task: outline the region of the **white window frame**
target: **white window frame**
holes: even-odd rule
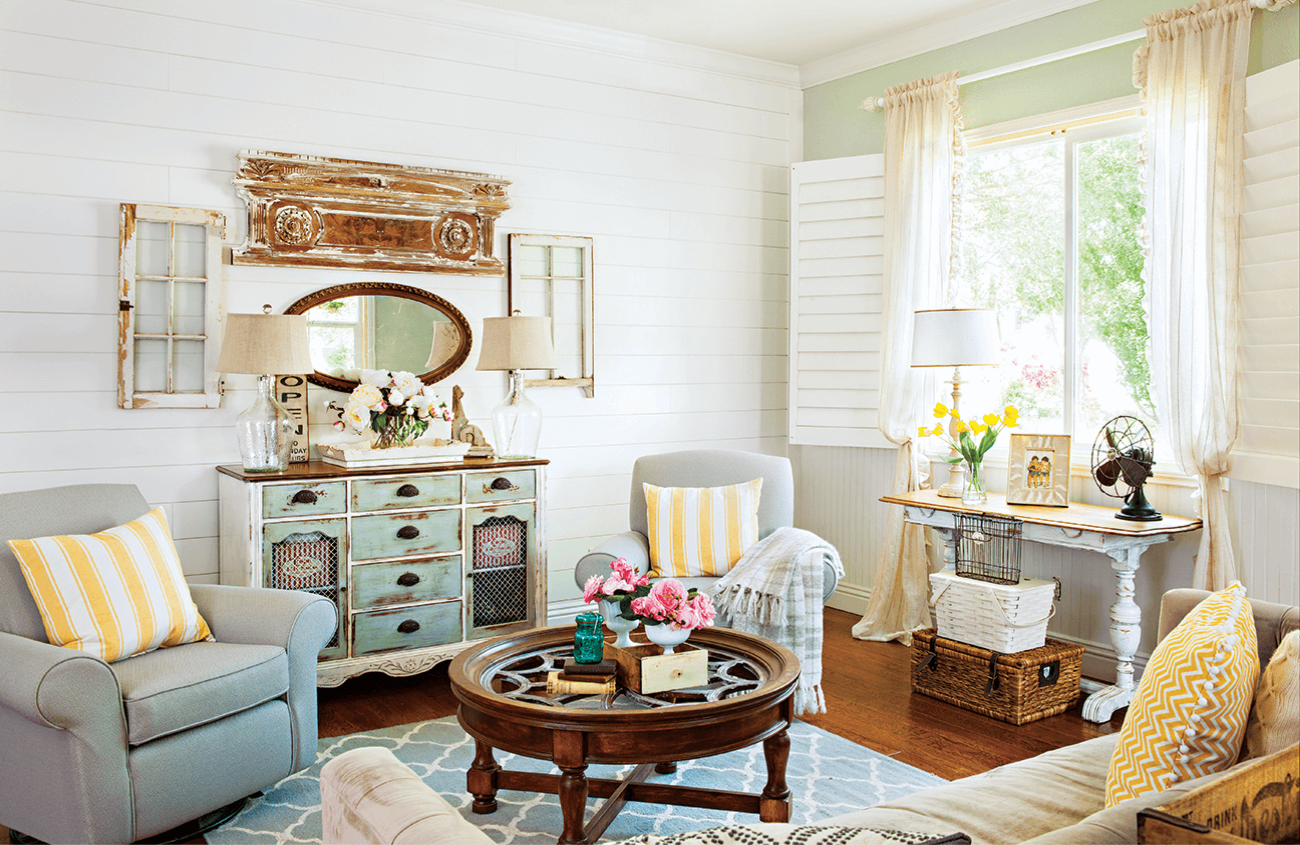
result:
[[[545,282],[546,313],[542,316],[552,318],[551,331],[554,342],[555,291],[554,282],[558,279],[580,282],[582,287],[581,350],[581,372],[567,376],[554,369],[549,370],[546,378],[525,380],[526,387],[582,387],[587,398],[594,398],[594,238],[585,236],[566,236],[520,233],[511,233],[509,237],[509,292],[508,313],[514,314],[522,294],[522,281],[527,280]],[[583,250],[583,268],[581,277],[558,276],[552,272],[551,258],[554,247],[575,247]],[[548,273],[542,275],[525,275],[517,257],[524,246],[538,246],[546,249]]]
[[[119,346],[118,405],[125,409],[152,408],[216,408],[220,406],[221,390],[220,376],[215,369],[220,352],[222,317],[222,246],[226,233],[226,217],[219,212],[201,209],[122,203],[120,207],[119,274]],[[135,323],[136,285],[140,280],[163,281],[174,285],[176,281],[205,283],[203,335],[177,335],[171,331],[171,314],[169,308],[167,333],[137,336]],[[204,365],[203,392],[176,393],[169,390],[160,392],[136,390],[135,345],[137,338],[166,340],[168,344],[167,366],[169,389],[173,364],[171,345],[177,340],[202,342],[204,346]],[[159,276],[143,276],[137,273],[137,224],[142,221],[169,223],[170,240],[167,274]],[[176,224],[199,225],[205,227],[204,277],[182,277],[175,275],[175,228]]]

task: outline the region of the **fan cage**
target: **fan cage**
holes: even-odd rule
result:
[[[1018,584],[1021,579],[1022,545],[1022,531],[1023,521],[1015,518],[978,514],[957,514],[957,527],[958,536],[956,569],[957,575],[997,584]]]

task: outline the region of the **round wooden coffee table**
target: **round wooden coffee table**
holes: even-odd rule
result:
[[[709,681],[702,687],[644,696],[622,688],[610,695],[548,695],[546,689],[547,674],[572,655],[574,626],[544,628],[487,640],[458,654],[448,670],[453,691],[459,700],[458,721],[476,741],[476,755],[466,778],[475,813],[493,813],[499,788],[558,794],[564,820],[560,844],[593,842],[600,837],[627,800],[755,813],[765,822],[787,822],[790,815],[790,793],[784,778],[790,743],[786,732],[793,718],[793,696],[799,676],[799,663],[792,651],[760,637],[723,628],[694,631],[689,644],[708,649]],[[760,795],[644,782],[651,772],[672,773],[680,760],[710,757],[762,741],[769,779]],[[506,771],[495,764],[493,749],[555,762],[559,775]],[[589,764],[638,764],[624,780],[587,778],[584,771]],[[587,797],[608,799],[584,829],[583,821]]]

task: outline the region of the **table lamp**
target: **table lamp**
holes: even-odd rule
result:
[[[950,409],[958,411],[961,393],[961,366],[997,365],[999,356],[998,336],[995,311],[988,309],[949,308],[915,311],[911,367],[953,367]],[[950,464],[949,479],[937,492],[940,497],[961,497],[966,466],[959,461]],[[950,438],[956,442],[955,421],[949,417],[948,428]],[[952,447],[949,457],[960,457],[960,453]]]
[[[517,311],[512,317],[484,318],[483,338],[477,370],[505,370],[510,372],[510,390],[508,396],[491,411],[498,456],[505,459],[535,458],[540,437],[542,410],[526,396],[523,369],[554,369],[557,364],[551,339],[549,318],[536,316],[520,316]]]
[[[236,430],[244,470],[251,472],[273,472],[287,470],[296,423],[274,396],[275,374],[301,374],[314,372],[310,354],[306,315],[271,315],[271,305],[265,305],[262,314],[227,314],[221,354],[216,369],[223,373],[260,375],[255,403],[236,418]]]

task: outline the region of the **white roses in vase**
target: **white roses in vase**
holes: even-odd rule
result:
[[[349,427],[360,434],[369,430],[376,433],[375,449],[409,445],[426,431],[430,422],[436,420],[451,421],[452,415],[445,402],[413,373],[376,370],[361,370],[360,385],[352,391],[342,409],[332,402],[327,406],[341,413],[341,419],[333,425],[340,430]]]

